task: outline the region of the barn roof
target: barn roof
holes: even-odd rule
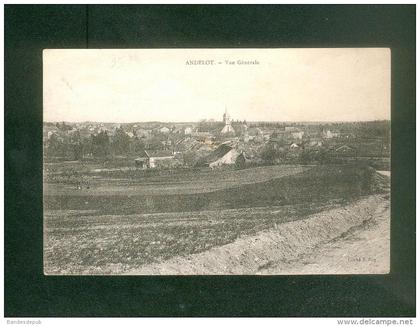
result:
[[[340,146],[334,150],[338,152],[343,151],[350,151],[350,150],[354,151],[356,149],[351,146],[347,145],[342,145]]]
[[[227,153],[233,149],[234,148],[230,146],[225,144],[223,144],[218,147],[206,157],[204,159],[203,163],[210,163],[215,161],[221,158],[227,154]]]
[[[148,153],[144,150],[141,150],[139,154],[138,153],[138,158],[145,158],[149,157]]]

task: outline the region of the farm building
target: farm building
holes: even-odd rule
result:
[[[355,158],[357,155],[357,151],[354,147],[344,144],[332,150],[330,150],[329,155],[333,158]]]
[[[144,169],[149,168],[154,168],[170,164],[171,163],[169,162],[174,160],[174,155],[172,151],[163,150],[157,151],[149,151],[143,150],[141,154],[135,160],[135,162],[136,166]]]
[[[240,154],[236,149],[228,145],[224,144],[222,144],[211,153],[204,159],[203,164],[210,167],[211,168],[218,167],[224,165],[228,165],[235,164],[236,160]]]

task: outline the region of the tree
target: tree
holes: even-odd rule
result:
[[[263,150],[261,154],[261,157],[266,163],[271,164],[275,164],[285,159],[285,156],[286,152],[282,150],[278,149],[271,145],[267,145]]]
[[[134,153],[138,153],[145,149],[145,145],[143,140],[139,139],[138,137],[134,137],[131,143],[132,149],[131,151]]]
[[[47,156],[54,157],[63,157],[65,152],[65,147],[63,143],[58,137],[56,134],[52,134],[49,139],[47,145]]]
[[[112,140],[112,150],[113,154],[120,155],[127,154],[129,151],[130,142],[130,138],[125,132],[121,126],[120,128],[116,129],[115,135],[114,136]]]
[[[110,144],[109,137],[106,131],[102,131],[97,135],[91,135],[92,139],[93,155],[96,157],[105,157],[109,155],[110,151]]]

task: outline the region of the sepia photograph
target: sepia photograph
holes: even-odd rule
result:
[[[45,275],[305,275],[334,274],[386,274],[390,273],[391,101],[391,50],[387,48],[298,48],[186,49],[44,49],[43,54],[43,270]]]

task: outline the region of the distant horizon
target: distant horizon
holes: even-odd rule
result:
[[[68,121],[64,120],[50,121],[43,121],[43,123],[70,123],[74,124],[87,123],[117,124],[125,124],[148,123],[164,123],[187,124],[191,124],[203,122],[218,122],[223,123],[223,120],[213,120],[207,119],[209,120],[193,121],[153,121],[155,120],[147,121],[134,121],[130,122],[112,121],[94,121],[90,120],[86,121]],[[377,122],[384,121],[391,122],[391,119],[383,119],[365,120],[341,121],[337,120],[331,121],[327,120],[311,121],[307,120],[297,121],[272,121],[256,120],[236,119],[232,119],[232,122],[239,122],[246,121],[246,123],[347,123],[370,122]]]

